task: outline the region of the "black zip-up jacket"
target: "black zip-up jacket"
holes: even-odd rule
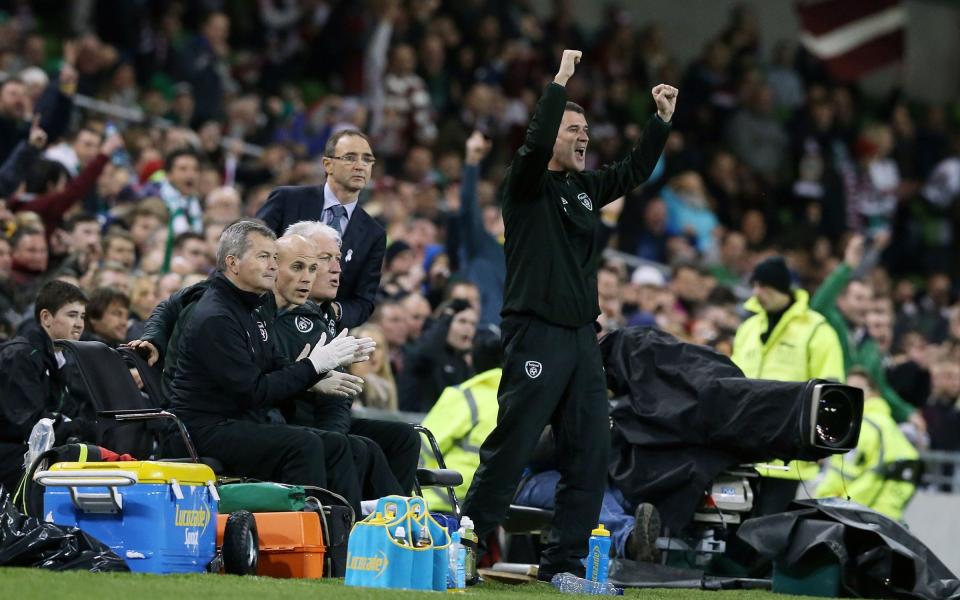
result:
[[[151,342],[157,349],[160,356],[158,364],[162,371],[161,388],[164,397],[161,402],[167,407],[173,392],[171,386],[179,354],[179,341],[183,330],[195,306],[209,286],[209,280],[205,280],[188,287],[176,291],[168,298],[160,302],[154,309],[144,325],[140,339]]]
[[[199,425],[219,422],[225,419],[242,419],[263,422],[265,412],[317,382],[318,377],[310,361],[305,358],[291,365],[278,353],[270,334],[269,323],[256,311],[272,295],[246,292],[239,289],[218,271],[209,281],[209,287],[195,306],[178,344],[179,353],[171,386],[171,408],[189,424]]]
[[[61,379],[51,340],[44,330],[38,327],[28,329],[21,335],[0,346],[0,425],[0,441],[18,443],[26,442],[32,428],[39,419],[46,417],[54,418],[60,410],[66,391]]]
[[[165,365],[165,373],[167,368],[171,369],[171,374],[176,362],[177,345],[174,336],[174,330],[182,311],[187,307],[200,299],[209,286],[209,279],[178,290],[162,301],[156,306],[145,323],[143,333],[139,339],[151,342],[157,349],[160,355],[161,364]],[[168,356],[171,360],[169,366],[166,365]]]
[[[276,318],[273,323],[277,336],[276,340],[279,352],[291,360],[295,359],[302,351],[305,345],[309,344],[311,350],[316,346],[322,334],[326,333],[326,343],[330,342],[339,332],[340,328],[333,316],[329,301],[321,304],[309,299],[304,305],[293,305],[277,311]]]
[[[278,349],[283,356],[290,360],[294,359],[302,352],[305,345],[309,343],[311,351],[319,341],[322,334],[326,333],[326,342],[329,343],[339,332],[339,324],[335,321],[329,301],[321,304],[308,300],[304,305],[292,306],[279,311],[273,324]],[[285,408],[284,415],[288,422],[340,433],[348,433],[352,418],[352,399],[324,395],[312,390],[307,390],[296,395],[292,404]]]
[[[593,323],[600,314],[597,293],[597,272],[601,263],[603,249],[595,234],[600,222],[599,209],[637,187],[649,177],[664,147],[670,126],[655,115],[649,120],[637,145],[620,161],[596,171],[572,172],[554,172],[547,169],[564,112],[566,100],[565,88],[552,82],[546,88],[528,128],[523,146],[518,150],[499,190],[506,231],[505,248],[507,271],[502,315],[532,314],[559,326],[577,327]]]
[[[24,327],[22,334],[0,345],[0,442],[19,443],[26,442],[34,425],[42,418],[53,418],[57,442],[64,442],[68,437],[79,436],[86,441],[96,442],[96,431],[92,424],[95,419],[92,406],[82,393],[82,386],[78,382],[79,375],[74,364],[68,360],[63,368],[59,368],[52,342],[47,333],[33,320],[32,326]],[[63,416],[72,420],[64,423]]]

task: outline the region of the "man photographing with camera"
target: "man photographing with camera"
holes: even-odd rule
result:
[[[528,127],[523,146],[517,151],[499,190],[505,225],[505,250],[507,270],[501,330],[505,356],[503,377],[499,390],[499,423],[480,449],[481,463],[466,499],[463,513],[471,517],[482,540],[502,521],[543,427],[553,425],[561,471],[553,525],[541,559],[539,579],[548,581],[557,572],[582,573],[590,531],[596,524],[607,479],[609,436],[606,384],[594,326],[598,316],[597,277],[603,249],[596,236],[601,208],[647,180],[663,149],[679,91],[662,83],[651,90],[659,114],[651,117],[638,144],[620,161],[598,171],[585,171],[589,130],[582,107],[567,101],[565,87],[582,55],[579,51],[565,49],[556,78],[546,88]]]

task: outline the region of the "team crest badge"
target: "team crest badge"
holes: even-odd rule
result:
[[[578,199],[583,206],[588,210],[592,211],[593,209],[592,201],[589,196],[585,193],[581,193],[578,195]]]
[[[258,327],[263,341],[266,342],[268,339],[268,332],[265,323],[261,321],[257,321]]]
[[[313,321],[308,318],[301,315],[296,317],[295,322],[296,327],[299,332],[304,333],[308,333],[313,330],[314,325]]]
[[[541,363],[537,361],[527,361],[525,364],[525,369],[526,373],[531,379],[535,379],[539,377],[542,372],[543,368]]]

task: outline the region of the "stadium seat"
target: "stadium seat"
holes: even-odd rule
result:
[[[176,416],[160,407],[159,379],[155,371],[136,353],[128,349],[114,350],[102,343],[94,341],[57,340],[55,344],[74,357],[85,389],[101,421],[99,428],[103,433],[98,443],[118,453],[126,453],[138,458],[158,458],[165,447],[164,438],[170,427],[162,421],[172,421],[177,427],[186,457],[162,458],[166,462],[188,461],[207,463],[219,476],[225,469],[217,459],[197,456],[186,429]],[[144,384],[144,391],[139,390],[129,372],[130,368],[124,358],[138,371]],[[112,421],[109,425],[102,423]]]

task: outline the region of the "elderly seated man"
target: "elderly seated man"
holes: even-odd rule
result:
[[[360,391],[357,385],[363,383],[360,378],[344,373],[332,373],[343,382],[341,389],[319,389],[298,395],[293,413],[288,415],[288,421],[301,425],[348,434],[363,441],[370,458],[366,466],[368,470],[363,479],[365,498],[375,498],[397,493],[408,494],[414,486],[420,446],[419,436],[410,424],[394,421],[352,418],[351,403]],[[283,238],[303,236],[317,246],[319,265],[317,278],[310,286],[305,279],[298,279],[292,269],[297,263],[281,266],[280,281],[288,283],[278,287],[277,300],[279,310],[275,326],[277,340],[281,353],[291,359],[328,339],[344,333],[335,317],[332,305],[339,287],[341,271],[341,237],[334,228],[316,221],[302,221],[289,226]],[[379,459],[385,455],[390,468],[383,468]],[[354,446],[356,452],[364,452]]]

